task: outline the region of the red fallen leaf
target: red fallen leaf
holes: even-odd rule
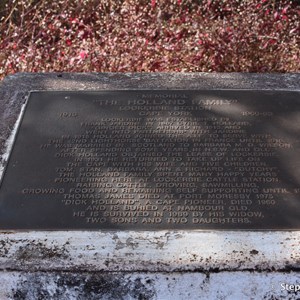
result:
[[[282,14],[286,14],[289,7],[288,5],[284,7],[282,11]]]
[[[66,40],[66,45],[69,46],[73,45],[72,44],[72,41],[69,39]]]
[[[69,64],[72,65],[74,64],[75,60],[74,56],[73,58],[70,59]]]
[[[181,5],[182,1],[183,0],[177,0],[178,5]]]
[[[269,40],[263,45],[262,49],[265,49],[270,45],[276,44],[277,40],[275,39],[271,39]]]
[[[296,28],[292,28],[294,29],[290,30],[289,34],[292,34],[298,30]]]
[[[160,68],[161,67],[161,63],[158,61],[157,61],[153,63],[151,67],[152,70],[156,70]]]
[[[85,59],[87,56],[87,55],[86,51],[81,51],[80,54],[79,54],[81,59]]]
[[[74,23],[79,23],[79,19],[78,18],[74,18],[70,17],[69,20],[71,23],[76,24]]]
[[[156,0],[151,0],[151,7],[154,8],[155,8],[156,4]]]
[[[187,20],[187,19],[186,15],[183,15],[183,17],[182,15],[180,19],[181,23],[181,24],[186,22]]]
[[[269,41],[267,41],[262,47],[262,49],[266,49],[269,43]]]
[[[276,44],[276,39],[270,39],[269,42],[269,44]]]

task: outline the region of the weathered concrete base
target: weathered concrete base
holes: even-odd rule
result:
[[[123,231],[107,231],[103,232],[91,231],[31,231],[27,232],[0,233],[0,270],[39,271],[71,271],[75,270],[81,272],[96,271],[113,272],[117,271],[138,272],[144,271],[155,272],[194,272],[198,271],[205,272],[238,271],[274,271],[283,272],[300,270],[300,255],[299,251],[300,239],[300,232],[280,232],[220,231],[149,231],[145,232]]]
[[[298,272],[300,265],[300,232],[294,231],[157,231],[153,232],[115,231],[25,231],[21,232],[0,232],[0,299],[238,299],[297,299],[297,293],[284,289],[281,284],[300,285],[300,276]],[[180,74],[166,74],[18,74],[7,78],[0,84],[0,151],[2,167],[6,163],[13,137],[14,129],[23,104],[30,90],[50,90],[155,89],[272,89],[300,90],[300,74]]]
[[[234,272],[206,273],[125,273],[120,272],[108,273],[94,273],[38,272],[31,273],[19,272],[0,272],[0,279],[2,283],[0,294],[0,299],[37,299],[50,300],[57,299],[61,300],[96,299],[161,299],[165,300],[182,299],[198,300],[217,299],[239,300],[260,299],[296,299],[296,292],[286,290],[286,283],[290,283],[291,279],[300,281],[300,274],[294,273],[266,273]]]

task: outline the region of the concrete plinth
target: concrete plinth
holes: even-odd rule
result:
[[[298,299],[300,292],[294,291],[300,288],[300,275],[298,271],[300,267],[300,231],[237,231],[165,230],[163,231],[36,231],[0,232],[0,299],[97,299],[263,299]],[[194,73],[188,74],[173,73],[131,74],[108,73],[90,74],[63,73],[39,74],[20,73],[6,78],[0,85],[0,137],[1,173],[7,161],[22,109],[30,91],[35,90],[66,90],[81,91],[138,89],[202,89],[287,90],[291,91],[300,90],[300,74],[245,74],[241,73],[223,74]]]

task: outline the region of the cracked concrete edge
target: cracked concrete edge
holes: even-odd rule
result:
[[[143,299],[151,300],[160,299],[169,300],[178,299],[205,300],[209,299],[222,300],[275,299],[298,299],[296,289],[299,289],[300,273],[281,273],[277,274],[261,273],[239,272],[230,273],[224,272],[212,274],[194,273],[147,273],[143,272],[131,273],[85,273],[75,274],[63,272],[57,272],[45,273],[37,272],[33,273],[23,272],[0,272],[0,279],[2,283],[0,287],[0,299],[57,299],[62,300],[79,299]]]
[[[236,271],[240,270],[279,271],[299,270],[300,256],[298,247],[300,240],[300,232],[263,232],[197,231],[117,232],[100,232],[80,231],[46,232],[31,231],[29,232],[1,232],[0,237],[0,270],[46,270],[117,271],[201,271],[218,272],[223,270]],[[212,73],[164,73],[124,74],[116,73],[82,74],[62,74],[20,73],[6,78],[0,85],[0,114],[0,130],[3,143],[0,146],[2,161],[6,160],[4,145],[8,146],[12,142],[14,125],[19,117],[21,108],[31,90],[91,90],[116,89],[276,89],[299,90],[300,82],[300,74],[272,74]]]

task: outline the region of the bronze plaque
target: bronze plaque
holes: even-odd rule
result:
[[[88,229],[131,230],[204,229],[225,230],[300,230],[300,102],[299,91],[214,90],[208,91],[173,90],[134,91],[63,92],[31,92],[2,181],[0,191],[0,229],[67,230]]]

